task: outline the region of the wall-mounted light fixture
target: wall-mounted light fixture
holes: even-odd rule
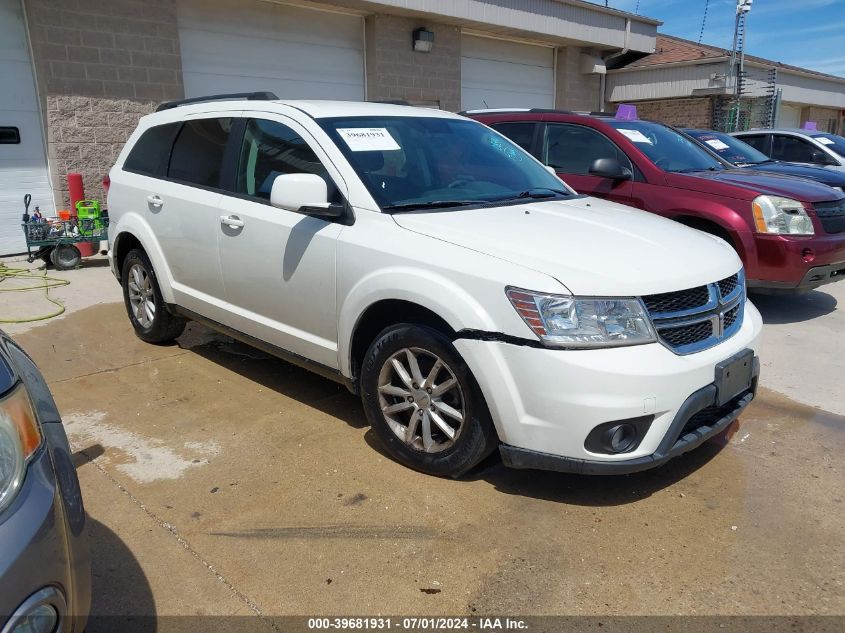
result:
[[[434,33],[423,28],[418,28],[413,31],[413,50],[417,52],[424,52],[428,53],[432,50],[434,42]]]

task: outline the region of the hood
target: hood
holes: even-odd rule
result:
[[[813,180],[832,187],[845,187],[845,173],[839,172],[833,170],[794,163],[782,162],[773,162],[757,165],[752,165],[742,168],[750,173],[757,172],[773,173]]]
[[[655,215],[595,198],[581,197],[570,200],[537,202],[504,207],[396,214],[392,217],[400,227],[494,257],[552,276],[577,296],[635,296],[680,290],[713,282],[732,275],[740,269],[741,263],[733,249],[722,240]]]
[[[749,169],[738,168],[719,171],[707,171],[688,173],[666,173],[666,184],[673,187],[705,193],[714,193],[740,199],[752,200],[762,194],[782,196],[804,202],[815,202],[836,200],[844,196],[840,191],[833,191],[827,186],[816,182],[779,174],[762,172]],[[713,187],[717,183],[723,186],[721,190]]]

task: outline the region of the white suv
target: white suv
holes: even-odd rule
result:
[[[733,249],[721,240],[654,215],[576,193],[521,148],[484,125],[448,112],[386,104],[277,100],[259,92],[250,99],[167,103],[141,121],[109,173],[110,257],[114,274],[122,282],[128,315],[140,339],[156,344],[179,337],[187,319],[194,319],[339,382],[360,395],[367,418],[396,460],[428,474],[458,476],[499,448],[506,466],[586,473],[627,473],[658,465],[724,430],[755,395],[758,371],[759,312],[746,299],[742,266]]]

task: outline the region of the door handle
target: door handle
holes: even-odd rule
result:
[[[164,201],[157,195],[150,195],[146,197],[148,202],[151,206],[158,208],[162,207]]]
[[[220,216],[220,222],[221,224],[230,228],[240,228],[245,225],[244,221],[235,216]]]

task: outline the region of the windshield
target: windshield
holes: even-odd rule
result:
[[[707,145],[710,150],[716,152],[722,159],[737,165],[752,165],[771,161],[768,156],[753,147],[737,138],[720,132],[685,129],[684,132],[701,142]]]
[[[821,134],[813,136],[814,140],[825,145],[830,150],[842,157],[845,158],[845,139],[844,137],[832,134]]]
[[[671,172],[686,172],[724,169],[724,165],[695,142],[662,124],[643,121],[626,121],[608,120],[609,124],[626,137],[658,167]]]
[[[429,117],[359,117],[324,119],[319,122],[345,156],[381,208],[390,211],[457,207],[531,198],[551,199],[574,195],[559,179],[551,174],[520,147],[483,125],[471,120]]]

